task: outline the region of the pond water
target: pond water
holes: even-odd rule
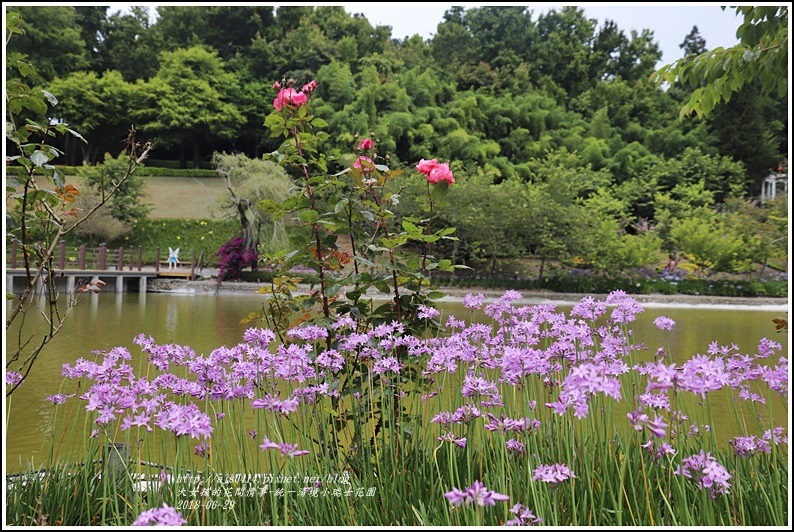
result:
[[[64,381],[61,375],[62,364],[72,364],[80,357],[90,359],[93,350],[105,351],[117,346],[126,346],[133,355],[140,355],[140,348],[132,342],[140,332],[149,335],[159,344],[173,343],[190,346],[199,354],[208,354],[219,346],[240,344],[244,330],[251,326],[238,323],[245,315],[258,309],[261,296],[247,294],[231,295],[187,295],[156,293],[90,294],[67,319],[66,325],[45,350],[22,386],[15,392],[7,409],[8,415],[5,435],[6,467],[10,470],[17,470],[30,460],[41,464],[45,440],[52,406],[44,397],[60,392]],[[633,328],[636,340],[648,346],[649,361],[658,347],[669,345],[674,361],[682,362],[699,353],[705,354],[711,342],[716,341],[721,345],[737,344],[742,353],[754,353],[760,339],[765,337],[783,344],[782,354],[788,357],[789,344],[787,336],[776,332],[772,319],[789,316],[786,307],[760,310],[751,307],[717,308],[702,306],[682,306],[672,307],[645,305],[645,312],[640,314]],[[451,301],[440,305],[441,311],[466,319],[471,313],[459,302]],[[672,335],[658,330],[652,323],[660,314],[672,318],[677,324]],[[776,424],[786,424],[787,411],[781,401],[777,400]],[[557,303],[558,310],[568,312],[573,303]],[[11,348],[14,334],[8,334],[7,348]],[[69,393],[73,393],[74,382],[68,381]],[[719,419],[719,406],[714,418]]]

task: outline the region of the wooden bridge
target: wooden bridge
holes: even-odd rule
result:
[[[142,247],[109,249],[104,245],[94,248],[89,248],[85,245],[75,248],[68,249],[65,243],[61,241],[54,256],[52,272],[59,290],[62,286],[67,292],[72,292],[81,283],[97,279],[101,280],[109,286],[114,285],[116,292],[123,292],[127,289],[132,289],[137,283],[137,291],[146,292],[148,279],[167,277],[194,280],[202,269],[203,251],[197,259],[195,250],[190,252],[190,261],[181,261],[175,269],[169,269],[167,261],[161,260],[161,251],[158,246],[154,251],[154,259],[147,262],[143,261],[144,253]],[[6,291],[13,293],[15,279],[20,278],[24,285],[28,280],[21,251],[16,243],[12,243],[6,257]],[[31,263],[31,271],[37,266]],[[151,252],[145,255],[151,257]],[[39,285],[44,285],[40,279]]]

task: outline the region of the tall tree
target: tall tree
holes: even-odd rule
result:
[[[679,46],[682,49],[684,58],[688,58],[701,55],[703,53],[707,50],[706,45],[706,41],[700,34],[697,25],[694,25],[690,32]]]
[[[81,30],[77,22],[77,13],[74,7],[68,6],[15,6],[14,10],[21,18],[20,28],[25,34],[25,39],[14,39],[9,42],[6,49],[7,53],[17,52],[27,55],[29,62],[36,65],[36,82],[49,81],[58,76],[64,76],[72,72],[86,68],[88,64],[85,52],[86,44],[81,35]]]
[[[86,58],[89,68],[95,71],[101,71],[102,61],[101,44],[104,38],[106,32],[107,18],[107,6],[75,6],[76,17],[76,21],[80,29],[81,37],[85,43],[86,47]]]
[[[230,139],[236,134],[237,129],[244,120],[236,105],[229,100],[229,94],[238,87],[235,77],[224,70],[224,64],[214,51],[195,46],[188,49],[181,49],[170,52],[163,52],[160,70],[147,86],[148,94],[144,95],[150,105],[140,107],[138,113],[145,122],[143,129],[160,135],[160,140],[167,145],[179,145],[182,167],[186,167],[188,146],[193,148],[193,168],[200,166],[203,143],[213,139]]]
[[[101,54],[101,68],[98,73],[108,70],[118,70],[126,81],[131,82],[139,79],[148,80],[156,74],[159,66],[159,53],[163,48],[158,35],[150,21],[148,8],[134,5],[128,13],[117,12],[110,16],[107,22],[104,38],[100,44]]]
[[[56,78],[47,88],[61,99],[61,104],[55,109],[57,118],[66,121],[82,132],[87,142],[80,143],[82,157],[79,161],[84,164],[93,163],[105,152],[117,153],[121,150],[123,141],[126,137],[132,124],[128,122],[131,86],[123,80],[120,73],[116,71],[108,71],[100,77],[93,72],[76,72],[64,78]],[[72,147],[78,143],[71,141],[67,146],[66,154],[72,164],[76,163]]]

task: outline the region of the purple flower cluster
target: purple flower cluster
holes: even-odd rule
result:
[[[452,491],[448,492],[444,495],[450,502],[450,504],[461,506],[464,504],[468,506],[472,503],[482,506],[496,505],[496,501],[505,501],[509,500],[509,496],[497,493],[487,489],[480,480],[473,482],[472,486],[463,491],[453,487]]]
[[[665,423],[664,419],[655,414],[653,422],[651,421],[648,415],[642,413],[641,409],[637,409],[636,411],[628,413],[627,415],[633,427],[636,431],[640,432],[645,428],[649,430],[656,438],[662,439],[666,437],[667,433],[667,429],[669,425]]]
[[[462,448],[464,448],[467,442],[467,438],[463,437],[464,438],[459,438],[450,432],[436,439],[439,441],[444,441],[453,443],[457,445]]]
[[[541,523],[542,519],[535,516],[531,510],[527,507],[519,503],[510,508],[510,512],[516,516],[516,517],[505,522],[505,526],[529,526]]]
[[[717,495],[721,495],[729,493],[730,484],[728,481],[731,477],[726,468],[723,466],[708,452],[701,450],[700,453],[683,459],[680,466],[673,473],[677,475],[683,475],[684,477],[696,480],[701,489],[709,489],[712,498],[716,498]]]
[[[272,448],[280,450],[283,455],[290,457],[295,457],[310,454],[310,451],[306,450],[299,450],[298,446],[297,444],[283,443],[277,444],[279,443],[272,442],[266,437],[264,437],[263,442],[260,446],[261,451],[265,451]]]
[[[766,430],[762,437],[752,436],[738,436],[729,440],[729,442],[738,456],[749,457],[759,453],[771,454],[773,444],[787,443],[788,439],[785,435],[785,427],[777,427],[773,430]]]
[[[654,324],[657,328],[661,330],[672,331],[675,325],[675,321],[667,317],[663,316],[659,316],[654,320]]]
[[[163,508],[156,508],[144,511],[138,517],[132,524],[132,526],[181,526],[187,522],[178,511],[164,503]]]
[[[188,435],[194,438],[204,437],[206,440],[214,430],[212,426],[210,418],[194,404],[181,405],[171,402],[165,404],[165,408],[155,416],[155,425],[165,430],[169,430],[178,436]]]
[[[551,484],[553,487],[557,487],[561,482],[571,478],[577,478],[573,472],[572,473],[566,464],[553,464],[551,465],[542,465],[536,468],[533,472],[534,474],[532,479],[533,481],[538,480]]]

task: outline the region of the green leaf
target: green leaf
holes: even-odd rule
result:
[[[375,268],[376,266],[374,263],[364,258],[359,256],[355,256],[354,259],[355,261],[371,268]]]
[[[40,167],[49,162],[49,158],[43,151],[39,150],[35,150],[32,154],[30,158],[34,165]]]
[[[414,224],[406,220],[402,221],[402,226],[405,231],[412,235],[417,235],[422,233],[421,229]]]
[[[441,199],[447,195],[449,189],[449,185],[447,181],[443,180],[434,185],[431,189],[431,197],[437,201]]]
[[[327,127],[328,123],[323,119],[318,117],[316,117],[312,119],[310,123],[314,126],[317,127]]]
[[[317,211],[309,209],[304,211],[300,213],[299,218],[302,221],[308,224],[312,224],[316,222],[319,217],[319,213]]]

